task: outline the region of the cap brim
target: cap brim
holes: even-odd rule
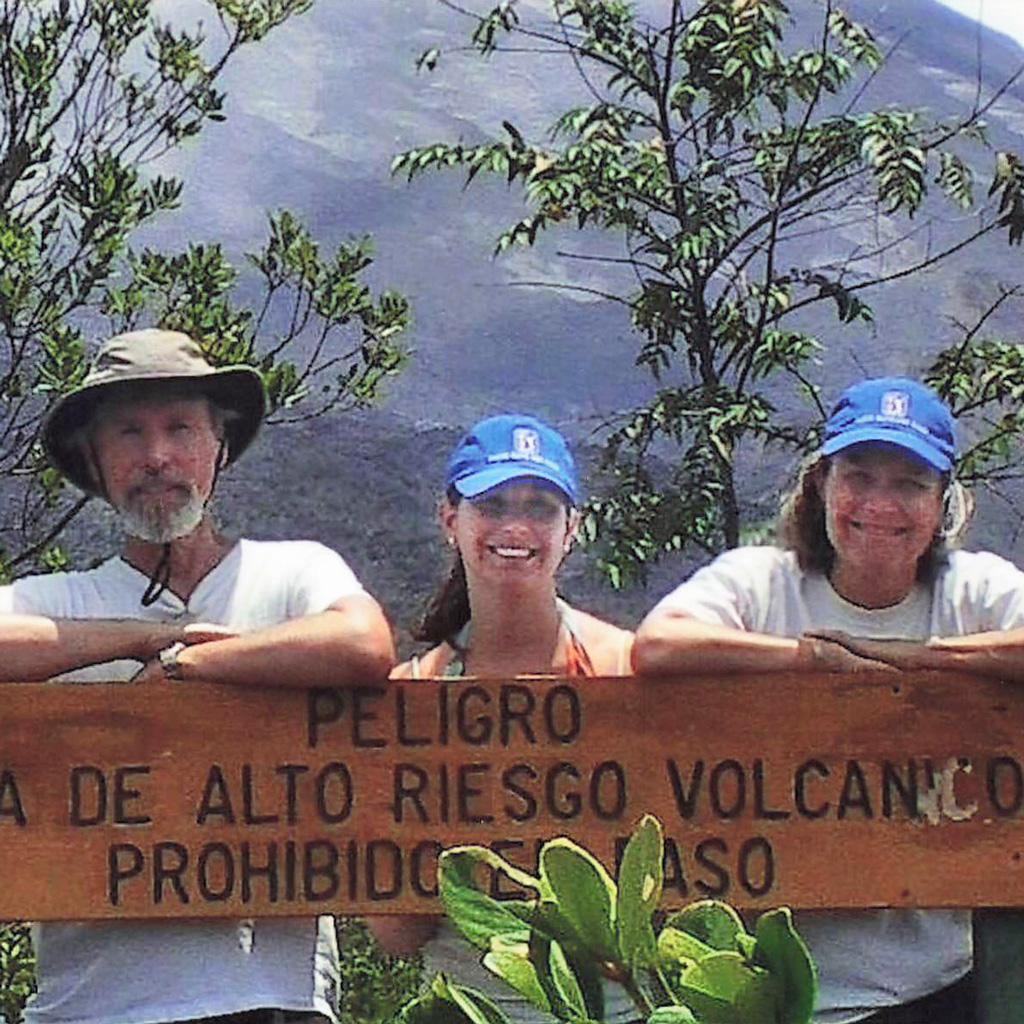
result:
[[[507,483],[524,480],[536,480],[550,485],[560,492],[570,504],[575,504],[576,500],[575,496],[567,490],[563,481],[542,466],[525,467],[520,464],[498,464],[486,468],[454,481],[452,485],[462,497],[473,499]]]
[[[934,445],[922,437],[917,437],[904,431],[888,429],[876,425],[862,427],[846,431],[826,441],[821,448],[821,453],[826,456],[833,455],[859,444],[868,443],[882,443],[900,448],[915,456],[939,472],[949,472],[952,468],[952,460]]]

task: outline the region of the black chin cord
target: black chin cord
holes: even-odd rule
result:
[[[170,581],[171,569],[170,565],[171,557],[171,543],[167,542],[163,544],[160,558],[152,573],[148,584],[140,602],[144,607],[148,607],[157,601],[167,587]]]
[[[161,555],[152,573],[148,584],[140,602],[143,607],[148,607],[157,601],[169,585],[171,573],[171,541],[163,544]],[[212,498],[222,468],[226,460],[227,449],[225,440],[221,439],[217,457],[215,462],[213,478],[209,493],[204,503],[204,512]]]

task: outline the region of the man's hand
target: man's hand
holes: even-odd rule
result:
[[[215,623],[191,623],[183,627],[179,637],[173,642],[180,642],[190,646],[211,643],[233,638],[239,635],[238,631]],[[158,650],[157,656],[145,661],[141,669],[132,677],[131,682],[141,684],[164,681],[168,680],[167,671],[160,659]]]
[[[192,645],[233,638],[239,635],[239,631],[214,623],[191,623],[184,626],[180,640],[189,645]]]

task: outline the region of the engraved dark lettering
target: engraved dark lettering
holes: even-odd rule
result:
[[[106,779],[102,771],[93,766],[75,766],[71,771],[69,780],[70,792],[70,810],[69,815],[71,824],[75,826],[92,826],[104,821],[106,817],[107,801]],[[91,783],[90,789],[92,796],[87,809],[83,809],[83,788],[87,783]]]
[[[739,882],[746,892],[752,896],[759,897],[766,895],[774,885],[775,873],[774,852],[768,840],[759,835],[746,840],[741,846],[738,855],[737,873]]]
[[[873,812],[867,782],[863,770],[856,760],[848,760],[846,768],[846,772],[837,810],[837,818],[841,820],[845,819],[851,810],[859,810],[867,820],[873,818]]]
[[[622,817],[627,804],[626,777],[622,765],[613,759],[598,763],[592,774],[590,784],[589,801],[591,809],[601,820],[616,820]],[[607,799],[610,791],[611,800]]]
[[[235,876],[235,865],[230,847],[225,843],[214,842],[203,845],[197,859],[197,881],[200,894],[207,902],[223,902],[230,897],[234,888]]]
[[[280,818],[276,813],[261,813],[255,808],[256,799],[252,764],[243,764],[241,771],[243,806],[243,820],[245,824],[255,825],[279,822]]]
[[[502,775],[502,785],[506,792],[521,801],[521,808],[514,806],[510,801],[506,801],[504,808],[505,814],[512,820],[519,822],[531,821],[537,814],[537,802],[532,793],[521,784],[520,780],[536,782],[539,776],[537,772],[531,765],[524,763],[517,763],[506,769]]]
[[[490,694],[480,686],[468,686],[461,689],[456,700],[456,731],[462,741],[472,745],[483,745],[489,743],[492,732],[492,722],[490,716],[479,712],[474,719],[470,717],[470,704],[475,702],[486,707],[490,704]]]
[[[114,823],[126,825],[139,825],[151,823],[151,817],[145,814],[130,814],[126,806],[128,802],[140,799],[142,795],[139,790],[128,787],[127,782],[134,775],[149,775],[151,766],[145,765],[136,765],[116,768],[114,775],[113,800]]]
[[[817,759],[811,759],[802,763],[796,770],[794,788],[794,800],[798,813],[803,817],[810,819],[815,819],[823,817],[828,813],[830,806],[829,802],[825,801],[812,808],[807,802],[807,776],[812,771],[822,778],[826,778],[830,775],[830,771],[826,765]]]
[[[254,878],[265,878],[267,886],[267,901],[275,904],[278,899],[278,878],[277,843],[269,842],[266,847],[266,861],[261,865],[253,860],[251,845],[248,841],[243,841],[240,849],[241,875],[241,898],[244,904],[253,900],[252,884]]]
[[[438,896],[437,877],[437,859],[443,849],[443,845],[435,840],[425,840],[416,844],[411,851],[409,861],[410,879],[412,890],[421,897],[432,898]]]
[[[430,819],[422,798],[429,785],[429,776],[425,769],[417,765],[403,762],[395,765],[393,769],[393,798],[391,808],[394,821],[399,823],[405,821],[404,806],[406,800],[411,801],[412,807],[419,821],[425,823]]]
[[[752,767],[754,798],[754,811],[755,817],[767,820],[783,820],[790,817],[790,811],[785,809],[768,807],[766,802],[765,767],[762,759],[755,759]]]
[[[571,743],[579,736],[582,726],[582,715],[579,695],[573,686],[560,684],[553,687],[546,693],[543,704],[543,712],[547,734],[553,739],[565,744]]]
[[[475,787],[472,783],[472,777],[490,772],[490,765],[486,763],[470,763],[458,765],[456,781],[456,790],[458,813],[458,821],[467,823],[484,824],[493,822],[493,815],[488,813],[474,813],[470,807],[470,802],[477,797],[483,795],[483,790]]]
[[[694,887],[707,896],[721,896],[727,894],[729,887],[729,875],[727,870],[711,857],[712,852],[717,852],[724,856],[728,854],[728,847],[725,841],[716,837],[710,837],[698,843],[694,852],[695,859],[699,865],[707,869],[711,876],[710,880],[698,878],[694,881]]]
[[[310,689],[307,696],[307,743],[310,748],[315,748],[318,744],[322,726],[334,724],[341,720],[344,712],[344,699],[342,691],[335,689]]]
[[[228,787],[222,770],[219,765],[213,764],[209,770],[197,814],[196,820],[198,825],[204,825],[209,817],[219,817],[222,824],[235,824],[235,817]]]
[[[689,893],[682,861],[676,841],[670,837],[666,837],[664,841],[663,864],[664,879],[662,889],[666,891],[674,889],[682,897],[687,897]],[[625,844],[629,840],[624,840],[623,849]]]
[[[285,764],[275,767],[276,774],[285,776],[286,784],[286,817],[287,823],[293,825],[298,822],[297,795],[297,777],[309,771],[309,766],[300,764]]]
[[[426,736],[414,736],[409,734],[407,703],[407,688],[399,685],[396,691],[396,723],[397,741],[400,746],[420,746],[429,745],[430,739]]]
[[[578,791],[559,787],[559,780],[564,776],[578,781],[580,777],[579,772],[573,764],[563,761],[552,767],[547,773],[545,787],[546,806],[553,816],[562,820],[569,820],[578,816],[582,807],[582,800]]]
[[[396,843],[389,839],[371,840],[367,845],[366,855],[366,878],[367,894],[370,900],[377,901],[392,899],[400,893],[402,885],[402,851]],[[378,858],[378,852],[387,853],[389,857],[383,866]]]
[[[666,766],[679,816],[684,819],[692,818],[696,810],[705,765],[703,760],[697,760],[692,766],[688,789],[684,784],[677,765],[674,759],[667,759]]]
[[[331,762],[324,766],[318,774],[316,781],[317,813],[320,821],[334,824],[346,820],[351,813],[353,800],[353,788],[352,779],[346,764],[338,762]],[[335,793],[333,807],[330,805],[330,793]]]
[[[900,767],[889,761],[884,761],[882,765],[882,817],[891,818],[898,812],[893,798],[895,793],[905,814],[911,819],[919,818],[918,801],[918,771],[915,759],[909,759],[905,767],[905,775],[901,776]]]
[[[742,765],[734,759],[727,759],[716,764],[710,773],[708,789],[712,810],[717,817],[728,820],[739,816],[744,810],[746,799],[746,776]],[[727,801],[731,791],[731,803]]]
[[[11,818],[18,826],[22,827],[27,824],[27,819],[14,772],[5,768],[0,774],[0,818]]]
[[[530,720],[535,708],[535,698],[531,689],[520,684],[507,684],[501,686],[499,696],[500,741],[503,746],[509,745],[513,722],[517,722],[522,735],[529,744],[536,744],[536,737]]]
[[[316,902],[330,899],[337,893],[340,883],[338,872],[339,854],[334,844],[323,840],[315,840],[305,844],[304,853],[304,896],[306,900]]]
[[[121,883],[142,873],[144,865],[144,856],[142,850],[133,844],[125,843],[117,843],[110,846],[108,850],[108,898],[111,905],[119,906]]]
[[[163,900],[165,887],[168,883],[182,905],[189,904],[189,896],[185,887],[182,877],[188,865],[188,849],[178,842],[158,842],[154,844],[152,858],[153,884],[152,891],[154,904],[160,904]]]
[[[380,687],[356,687],[351,691],[352,699],[353,745],[358,748],[378,748],[386,746],[386,741],[383,737],[374,735],[367,735],[363,728],[379,720],[379,716],[376,711],[370,710],[366,705],[379,700],[384,696],[386,691]]]

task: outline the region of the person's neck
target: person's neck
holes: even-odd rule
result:
[[[492,594],[470,593],[472,624],[465,664],[467,674],[497,677],[536,673],[549,673],[557,669],[559,639],[561,631],[561,617],[553,589],[536,594],[510,594],[506,591]]]
[[[881,609],[897,605],[909,595],[916,583],[916,566],[908,572],[903,572],[890,579],[881,579],[877,571],[861,570],[838,564],[833,567],[830,576],[830,581],[833,588],[842,598],[851,603],[867,609]]]
[[[189,534],[170,542],[170,572],[168,588],[183,600],[187,600],[203,577],[221,561],[233,544],[216,531],[208,517],[204,517],[198,527]],[[127,537],[122,550],[122,558],[132,566],[151,577],[163,557],[165,545],[142,540],[135,537]]]

